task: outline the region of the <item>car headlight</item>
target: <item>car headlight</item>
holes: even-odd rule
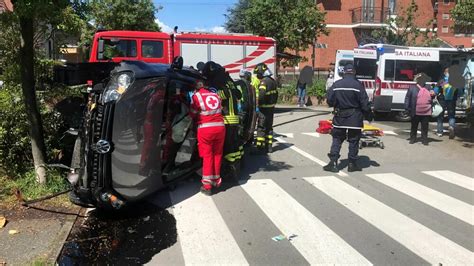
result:
[[[103,96],[103,104],[113,101],[117,101],[121,96],[130,86],[133,82],[133,73],[129,72],[122,72],[112,78],[107,87],[105,92]]]

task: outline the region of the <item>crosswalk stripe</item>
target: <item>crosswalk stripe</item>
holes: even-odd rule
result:
[[[385,174],[367,174],[368,177],[403,193],[428,205],[440,210],[461,220],[474,226],[474,210],[473,206],[464,202],[441,193],[437,191],[419,184],[410,180],[393,173],[387,173]]]
[[[393,209],[347,184],[333,176],[327,176],[323,177],[317,177],[305,178],[305,180],[356,214],[394,239],[431,264],[472,264],[474,257],[474,253],[455,243]]]
[[[429,175],[447,182],[460,186],[469,190],[474,191],[474,178],[473,178],[466,176],[450,171],[444,170],[446,171],[422,171],[422,173]]]
[[[310,264],[362,264],[367,265],[371,263],[323,223],[294,199],[273,181],[268,178],[263,180],[250,180],[241,186],[257,204],[281,232],[287,236],[294,234],[297,236],[290,241]]]
[[[320,134],[317,132],[312,132],[308,133],[303,133],[301,134],[306,135],[318,138],[320,137]]]
[[[321,166],[326,166],[324,165],[328,164],[321,160],[302,150],[298,148],[293,145],[288,145],[288,142],[287,142],[281,138],[276,138],[277,141],[281,143],[285,144],[291,149],[303,156],[316,163],[320,165]],[[340,171],[336,174],[343,177],[347,177],[348,175],[348,174],[342,171]]]
[[[175,205],[173,212],[176,219],[176,225],[184,259],[186,265],[209,265],[213,264],[224,265],[248,265],[248,263],[222,217],[212,198],[196,191],[191,192],[198,193],[181,201],[183,190],[179,189],[170,193],[171,200]],[[189,186],[185,189],[192,189],[196,186]]]

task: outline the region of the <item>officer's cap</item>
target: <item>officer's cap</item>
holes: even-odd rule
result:
[[[349,63],[350,64],[346,64],[344,67],[344,73],[354,73],[354,67],[353,65]]]

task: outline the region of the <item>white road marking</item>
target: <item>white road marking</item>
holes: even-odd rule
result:
[[[393,173],[388,173],[384,174],[368,174],[367,176],[383,184],[399,191],[407,195],[428,205],[440,210],[469,224],[474,225],[474,210],[473,206],[464,202],[441,193],[437,191],[419,184],[410,180]]]
[[[301,134],[306,135],[318,138],[320,137],[320,133],[316,132],[312,132],[308,133],[303,133]]]
[[[394,239],[431,264],[468,264],[472,265],[474,258],[474,253],[440,235],[428,228],[369,196],[333,176],[327,176],[325,177],[319,177],[305,178],[305,180],[356,214]]]
[[[293,145],[289,145],[286,141],[281,138],[276,138],[277,141],[281,143],[285,144],[291,149],[310,160],[320,165],[321,166],[325,166],[327,163],[321,160],[302,150]],[[343,177],[347,177],[349,175],[342,171],[340,171],[336,174]]]
[[[399,135],[393,131],[387,131],[383,130],[384,135],[396,135],[394,136]]]
[[[403,130],[403,132],[409,133],[412,131],[410,130]],[[421,135],[421,131],[417,131],[417,134]]]
[[[176,225],[184,259],[186,265],[248,265],[248,263],[218,210],[212,198],[196,191],[187,194],[198,193],[188,198],[183,199],[181,190],[174,191],[170,194],[173,204],[176,203],[173,212],[176,219]]]
[[[294,138],[294,133],[276,133],[276,135],[282,136],[288,138]]]
[[[474,191],[474,178],[473,178],[459,174],[456,173],[451,171],[423,171],[422,173],[429,175],[447,182],[460,186],[469,190]]]
[[[284,235],[288,236],[293,234],[297,236],[290,241],[293,245],[303,256],[310,264],[345,264],[370,265],[371,263],[311,213],[300,204],[273,181],[268,178],[263,180],[249,180],[241,186],[257,204],[274,224],[279,228]]]

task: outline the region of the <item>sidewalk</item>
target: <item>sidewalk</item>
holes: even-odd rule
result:
[[[33,208],[17,207],[10,209],[0,206],[0,215],[6,218],[7,222],[5,226],[0,229],[0,265],[29,265],[37,263],[48,264],[46,265],[54,264],[57,257],[74,223],[80,208],[76,207],[66,208],[54,208],[41,204]]]

